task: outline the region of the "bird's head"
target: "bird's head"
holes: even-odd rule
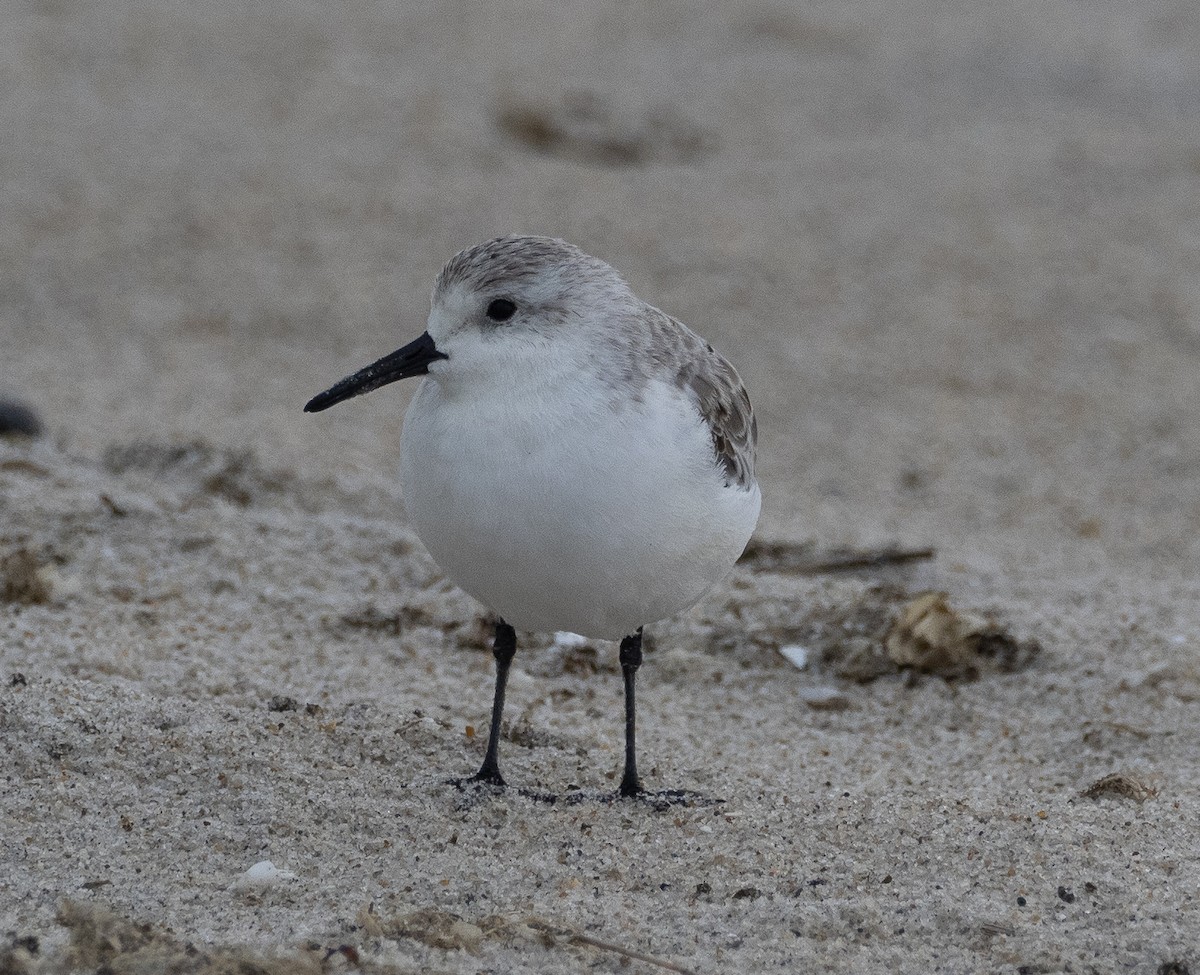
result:
[[[407,345],[359,371],[310,400],[304,411],[315,412],[404,378],[429,374],[448,384],[535,381],[538,373],[564,360],[565,346],[584,342],[601,308],[609,316],[626,302],[632,309],[639,303],[613,268],[564,241],[553,238],[511,235],[494,239],[460,252],[441,269],[434,286],[426,332]]]

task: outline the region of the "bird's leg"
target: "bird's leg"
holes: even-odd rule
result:
[[[635,797],[642,793],[643,789],[636,767],[636,726],[635,683],[636,673],[642,662],[642,629],[640,626],[635,634],[626,637],[621,641],[619,657],[624,680],[625,712],[625,763],[619,794],[624,797]]]
[[[496,675],[493,705],[487,749],[484,760],[478,772],[467,781],[478,782],[500,786],[506,785],[499,769],[498,752],[502,717],[505,699],[505,692],[509,671],[516,649],[515,630],[501,618],[496,625],[493,651],[496,667]]]

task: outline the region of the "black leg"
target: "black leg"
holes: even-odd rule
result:
[[[479,782],[500,786],[506,785],[499,769],[498,754],[500,733],[508,674],[516,649],[515,630],[501,618],[496,625],[493,651],[496,667],[495,689],[488,744],[484,760],[478,772],[467,781]]]
[[[621,641],[619,657],[624,680],[625,708],[625,758],[624,771],[619,791],[621,796],[632,797],[640,795],[643,791],[636,765],[636,726],[635,683],[636,673],[642,662],[642,630],[640,626],[635,634],[626,637]]]

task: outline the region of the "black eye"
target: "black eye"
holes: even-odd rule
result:
[[[501,322],[506,321],[512,317],[516,310],[516,306],[511,300],[501,298],[491,301],[486,310],[487,316],[494,321]]]

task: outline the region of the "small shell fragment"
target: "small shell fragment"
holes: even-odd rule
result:
[[[283,881],[296,879],[296,874],[292,872],[278,869],[271,861],[265,860],[256,863],[239,876],[234,884],[235,889],[244,890],[264,889],[275,885]]]
[[[852,701],[838,689],[834,687],[823,686],[821,687],[810,687],[801,689],[799,693],[800,700],[813,710],[828,711],[841,711],[850,709],[853,705]]]
[[[798,644],[789,644],[778,647],[778,652],[798,669],[804,670],[809,662],[810,654],[808,648]]]

